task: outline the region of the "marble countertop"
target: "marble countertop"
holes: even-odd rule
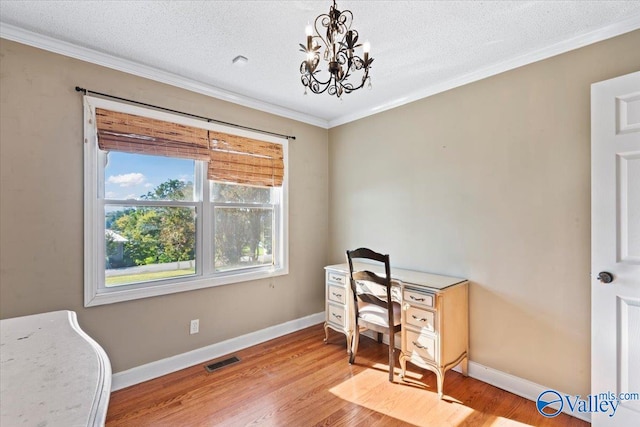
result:
[[[79,327],[75,311],[58,311],[40,314],[0,320],[0,400],[2,404],[0,410],[0,426],[104,426],[111,387],[111,368],[108,357],[102,348]]]

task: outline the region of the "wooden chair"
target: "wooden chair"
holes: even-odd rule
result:
[[[360,332],[368,329],[378,333],[378,341],[381,342],[381,334],[389,334],[389,381],[393,382],[395,363],[395,334],[401,330],[401,314],[399,302],[395,302],[392,296],[389,256],[378,253],[366,248],[360,248],[346,252],[349,266],[351,287],[354,298],[355,328],[354,335],[351,344],[350,364],[354,363],[358,347]],[[376,262],[369,264],[353,264],[358,259]],[[376,274],[366,269],[385,271]]]

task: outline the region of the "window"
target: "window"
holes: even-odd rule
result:
[[[85,307],[287,274],[287,181],[286,177],[287,141],[180,116],[86,96],[85,101]]]

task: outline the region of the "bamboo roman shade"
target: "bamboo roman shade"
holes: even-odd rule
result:
[[[211,143],[210,159],[208,169],[208,176],[210,180],[271,187],[278,187],[282,185],[284,174],[284,166],[282,145],[213,131],[208,131]]]
[[[111,150],[131,153],[184,158],[209,162],[208,169],[208,179],[223,182],[272,187],[282,186],[284,174],[284,166],[282,145],[253,139],[150,118],[131,114],[96,108],[96,123],[99,149],[104,150]]]
[[[99,148],[103,150],[111,150],[139,154],[156,155],[208,161],[209,157],[209,146],[207,130],[135,115],[96,108],[96,120]]]

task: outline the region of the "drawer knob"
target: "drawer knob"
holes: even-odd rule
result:
[[[342,317],[341,315],[338,315],[334,313],[332,313],[333,316],[339,319],[343,318]]]
[[[331,293],[336,297],[341,298],[342,295],[334,292]]]
[[[412,315],[412,318],[418,321],[423,322],[425,322],[429,319],[425,318],[420,318],[414,315]]]
[[[415,301],[423,301],[426,299],[422,298],[418,298],[412,295],[410,295],[410,299],[414,300]]]

